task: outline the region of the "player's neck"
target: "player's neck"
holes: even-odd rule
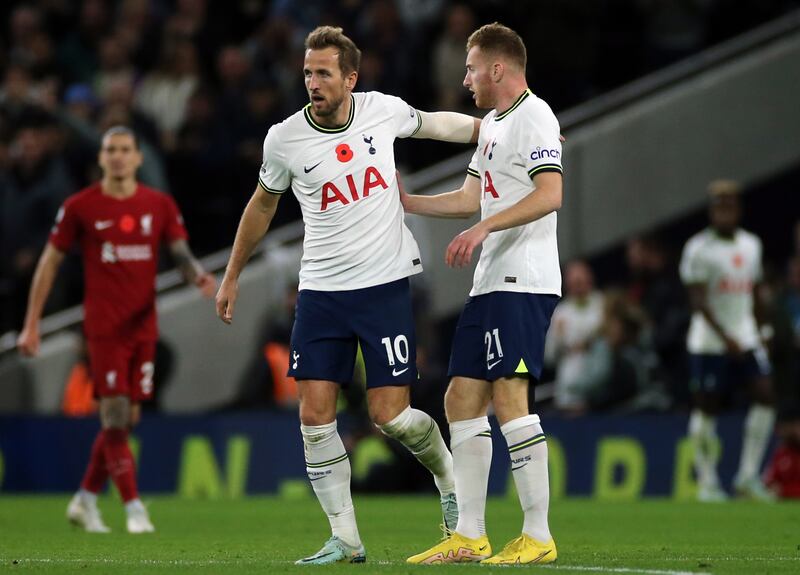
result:
[[[335,113],[331,115],[323,117],[318,116],[311,107],[311,113],[312,118],[316,124],[326,128],[338,128],[344,126],[347,122],[349,118],[352,105],[352,96],[348,93]]]
[[[124,179],[103,178],[101,181],[102,194],[118,199],[124,199],[132,196],[135,194],[138,184],[136,180],[132,178]]]
[[[498,92],[494,107],[498,116],[509,110],[520,97],[524,93],[529,89],[524,77],[518,80],[510,81],[502,86],[498,86]]]

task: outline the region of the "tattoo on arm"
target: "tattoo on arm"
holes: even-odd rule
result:
[[[170,252],[177,267],[178,267],[187,283],[193,284],[200,273],[200,265],[194,256],[185,240],[178,240],[170,244]]]

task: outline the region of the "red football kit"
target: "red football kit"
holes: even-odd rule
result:
[[[134,402],[149,398],[152,394],[153,363],[157,333],[155,301],[155,282],[160,244],[188,238],[181,215],[173,199],[168,195],[140,184],[130,198],[118,199],[103,194],[99,182],[68,198],[60,210],[49,239],[56,249],[65,252],[77,243],[81,249],[84,272],[84,331],[87,337],[92,375],[98,395],[129,395]]]

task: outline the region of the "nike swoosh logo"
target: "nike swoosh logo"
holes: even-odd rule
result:
[[[317,167],[323,162],[321,161],[309,168],[304,166],[304,172],[307,174],[313,170]]]
[[[303,561],[309,561],[320,559],[328,556],[333,554],[333,552],[329,552],[322,554],[318,554],[308,558]]]
[[[309,478],[310,483],[311,482],[324,478],[324,476],[320,476],[320,477],[313,478]]]
[[[94,225],[97,231],[98,230],[103,230],[111,227],[115,223],[111,220],[106,220],[108,221],[96,221]]]
[[[396,377],[405,372],[408,371],[409,368],[408,367],[404,369],[399,371],[398,371],[395,369],[392,370],[392,375]]]
[[[487,545],[485,545],[479,548],[479,551],[483,551],[488,547],[488,543]]]
[[[487,365],[487,370],[489,370],[493,368],[493,367],[502,362],[502,360],[499,360],[497,361]]]
[[[527,462],[521,465],[516,467],[512,467],[511,470],[514,471],[522,468],[526,466],[528,464]]]

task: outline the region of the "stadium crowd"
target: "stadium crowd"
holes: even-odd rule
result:
[[[172,193],[183,210],[196,253],[203,255],[229,244],[261,158],[262,140],[269,126],[307,103],[302,80],[302,38],[320,22],[342,25],[364,50],[358,88],[398,95],[421,109],[452,109],[474,113],[466,91],[461,88],[465,39],[478,22],[497,20],[516,23],[523,38],[536,39],[532,85],[558,112],[769,19],[791,8],[796,3],[782,0],[736,2],[716,0],[677,3],[629,0],[535,2],[375,0],[211,2],[207,0],[82,0],[33,0],[4,3],[0,10],[4,27],[0,36],[0,288],[0,332],[18,328],[35,263],[61,201],[97,177],[95,157],[100,135],[111,125],[130,124],[140,137],[145,160],[139,174],[142,182]],[[398,161],[410,168],[418,168],[453,151],[434,143],[398,143]],[[55,291],[48,310],[79,302],[81,280],[74,259],[64,272],[71,278]],[[298,204],[286,201],[273,226],[299,218]]]

